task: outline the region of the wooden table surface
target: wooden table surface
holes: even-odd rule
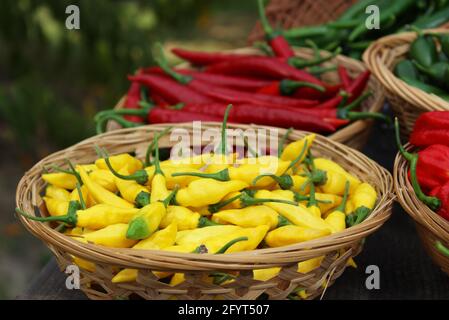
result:
[[[324,298],[329,300],[342,299],[449,299],[449,277],[434,265],[423,249],[411,219],[397,203],[391,218],[379,231],[368,237],[363,252],[355,259],[358,265],[357,269],[347,268],[343,275],[325,293]],[[33,281],[29,288],[16,299],[37,299],[54,300],[65,299],[69,300],[88,299],[80,290],[68,290],[65,286],[66,275],[58,269],[56,262],[52,259]],[[363,151],[371,158],[391,171],[396,151],[392,129],[376,125],[368,143]],[[364,284],[369,274],[365,272],[368,265],[375,265],[379,267],[380,273],[380,289],[368,290]]]

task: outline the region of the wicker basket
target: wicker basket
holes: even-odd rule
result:
[[[364,53],[363,60],[368,67],[385,88],[386,95],[391,105],[393,110],[399,119],[401,126],[401,133],[406,137],[410,134],[417,118],[423,112],[439,110],[449,110],[449,103],[435,95],[426,93],[418,88],[409,85],[395,76],[392,71],[396,64],[404,58],[409,49],[410,44],[416,37],[415,31],[388,36],[380,39],[373,43]],[[449,33],[448,29],[441,28],[428,30],[425,32],[442,33]]]
[[[29,231],[46,243],[55,256],[62,270],[72,263],[72,255],[96,263],[95,273],[81,269],[81,288],[90,299],[130,298],[139,297],[146,299],[211,299],[215,298],[236,299],[255,299],[264,294],[270,299],[285,299],[294,288],[305,288],[309,298],[313,298],[323,294],[326,287],[332,284],[345,270],[347,260],[358,254],[362,247],[362,239],[377,230],[390,217],[394,196],[392,190],[392,178],[389,172],[359,152],[321,136],[317,136],[312,148],[315,154],[333,159],[349,171],[376,187],[379,197],[376,206],[367,219],[360,224],[335,234],[322,238],[289,246],[222,255],[194,254],[184,254],[165,251],[122,249],[116,249],[82,243],[52,229],[49,225],[18,217]],[[43,159],[27,172],[18,185],[16,197],[17,206],[29,214],[34,214],[35,208],[40,208],[43,214],[43,202],[39,194],[44,189],[44,182],[40,176],[45,165],[51,164],[62,165],[67,157],[76,163],[87,163],[95,160],[94,144],[106,148],[111,154],[134,151],[138,157],[143,158],[146,147],[155,134],[163,130],[167,125],[148,125],[137,128],[125,129],[110,132],[87,139],[71,147],[53,154]],[[139,269],[139,274],[136,282],[121,284],[112,284],[111,279],[118,266]],[[150,270],[165,271],[185,272],[186,281],[174,287],[157,280]],[[203,281],[203,277],[215,271],[228,272],[240,272],[235,282],[224,285],[214,285]],[[320,267],[306,274],[296,272],[297,262],[323,255],[326,255]],[[257,281],[252,278],[252,269],[275,267],[283,267],[278,276],[267,281]],[[304,137],[308,133],[301,131],[293,131],[288,139],[295,140]],[[252,129],[262,128],[271,129],[277,128],[240,125],[230,125],[229,128]],[[168,136],[163,136],[160,141],[160,147],[174,146]],[[220,123],[202,123],[202,130],[210,128],[219,128]],[[185,129],[192,133],[192,123],[183,123],[176,127]],[[285,133],[285,129],[279,129],[279,138]]]
[[[333,140],[344,144],[356,149],[361,150],[366,143],[372,128],[373,120],[360,120],[352,123],[329,136]],[[383,88],[379,82],[372,76],[368,83],[368,88],[374,94],[362,103],[362,110],[371,111],[375,112],[380,111],[384,103],[384,93]],[[355,77],[366,69],[363,63],[359,61],[343,56],[339,55],[323,65],[331,65],[336,63],[343,66],[347,69],[350,76]],[[295,50],[297,56],[307,59],[312,59],[314,54],[312,50],[308,48],[300,48]],[[330,83],[337,83],[339,80],[337,72],[328,72],[322,76],[324,80]],[[251,48],[242,48],[231,51],[241,53],[259,53],[258,50]],[[110,121],[107,126],[107,132],[121,127],[117,123]],[[122,108],[126,99],[122,97],[115,107],[117,109]],[[182,67],[189,67],[189,64],[183,64]],[[324,51],[323,54],[330,54]]]
[[[409,165],[399,152],[395,159],[394,170],[394,183],[397,199],[406,212],[414,219],[418,233],[422,241],[424,247],[432,259],[445,273],[449,275],[449,257],[444,255],[436,249],[435,244],[437,240],[447,247],[449,247],[449,222],[430,209],[417,198],[414,192],[408,177],[408,173]],[[413,149],[412,145],[408,144],[404,147],[409,151]]]
[[[271,0],[266,8],[266,14],[272,25],[288,29],[296,27],[311,25],[317,25],[337,19],[345,10],[357,1],[357,0],[279,0]],[[264,38],[264,33],[259,22],[258,22],[252,31],[248,39],[250,43]]]

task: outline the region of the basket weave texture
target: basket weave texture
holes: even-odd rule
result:
[[[296,27],[322,24],[336,19],[349,7],[357,1],[357,0],[278,0],[271,0],[265,9],[267,17],[273,26],[281,27],[284,29],[288,29]],[[250,43],[257,40],[262,40],[264,37],[264,32],[259,22],[257,22],[248,39]]]
[[[329,136],[330,139],[344,144],[356,149],[361,150],[367,141],[373,124],[373,120],[358,120],[341,129]],[[374,77],[371,77],[366,87],[374,94],[363,102],[361,108],[366,111],[376,112],[381,110],[383,106],[385,98],[383,87]],[[367,69],[362,62],[340,55],[339,55],[323,65],[329,65],[336,64],[344,66],[347,70],[349,75],[354,78]],[[295,52],[297,56],[306,59],[312,59],[314,54],[312,49],[306,48],[296,48]],[[328,72],[323,75],[323,79],[328,82],[334,84],[339,82],[338,73],[336,72]],[[254,54],[261,52],[252,48],[240,48],[229,52]],[[107,131],[115,130],[121,127],[118,124],[109,120],[107,127]],[[125,97],[122,97],[114,108],[117,109],[123,108]],[[183,64],[179,67],[189,67],[189,64]],[[329,54],[328,52],[322,51],[323,55]]]
[[[399,152],[395,158],[394,171],[394,182],[395,192],[397,196],[397,200],[408,214],[414,219],[418,233],[425,249],[436,265],[438,265],[445,273],[449,275],[449,257],[444,255],[436,249],[435,242],[439,241],[448,248],[449,246],[449,222],[434,212],[419,200],[415,194],[408,178],[408,172],[409,166],[407,160],[403,158]],[[413,147],[408,143],[404,148],[409,151],[413,151]]]
[[[415,122],[421,113],[429,111],[444,110],[449,110],[449,103],[435,95],[427,93],[415,87],[409,85],[395,76],[393,72],[395,65],[405,57],[409,49],[411,43],[416,37],[416,32],[408,32],[384,37],[371,44],[371,46],[364,52],[363,59],[369,69],[382,84],[385,88],[385,93],[391,105],[394,112],[399,119],[401,126],[401,132],[406,138],[412,130]],[[440,28],[427,30],[424,32],[441,33],[449,33],[449,29]]]
[[[146,299],[167,299],[171,298],[186,299],[255,299],[264,294],[270,299],[285,299],[291,291],[298,287],[306,290],[309,299],[322,295],[327,287],[333,283],[344,271],[348,259],[358,254],[362,247],[362,240],[380,227],[390,217],[394,196],[392,190],[392,178],[389,172],[359,152],[324,137],[317,135],[312,148],[315,155],[327,157],[336,161],[347,170],[375,187],[378,193],[378,200],[374,209],[367,219],[360,224],[335,234],[322,238],[289,246],[221,255],[199,254],[187,254],[164,251],[107,248],[102,246],[82,243],[56,231],[47,224],[29,220],[21,216],[19,218],[29,231],[44,242],[54,254],[62,269],[73,263],[72,255],[96,263],[96,268],[94,272],[81,269],[81,288],[90,299],[132,298],[139,297]],[[39,193],[44,189],[44,182],[41,178],[43,166],[50,164],[63,165],[64,159],[68,158],[75,163],[88,163],[97,159],[93,146],[105,147],[112,154],[134,151],[139,158],[143,158],[147,146],[155,134],[167,127],[166,125],[148,125],[140,127],[113,131],[87,139],[71,147],[53,154],[43,159],[27,172],[19,183],[16,196],[16,205],[33,216],[35,208],[39,208],[44,215],[43,202]],[[151,271],[176,271],[185,273],[185,282],[173,287],[157,280]],[[110,282],[118,267],[134,268],[140,270],[136,282],[116,284]],[[238,276],[234,282],[228,284],[216,285],[204,282],[204,277],[213,272],[238,272]],[[298,262],[322,255],[326,255],[320,267],[306,274],[296,272]],[[282,267],[279,275],[267,281],[257,281],[253,279],[252,270],[277,266]],[[177,142],[171,142],[167,135],[160,139],[159,147],[171,147]],[[308,132],[294,131],[289,137],[289,141],[297,140],[305,136]],[[274,129],[271,127],[261,127],[231,124],[228,128],[253,129],[261,128]],[[219,129],[220,123],[202,123],[202,130],[213,128]],[[184,123],[177,126],[193,133],[192,123]],[[285,129],[279,129],[279,138],[285,133]]]

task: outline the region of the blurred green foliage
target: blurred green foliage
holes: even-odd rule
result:
[[[33,0],[1,0],[0,5],[0,139],[9,144],[17,146],[18,151],[32,156],[33,160],[57,148],[65,147],[93,134],[92,116],[98,109],[111,108],[128,87],[126,75],[134,72],[137,67],[152,64],[151,47],[155,40],[163,41],[171,37],[188,35],[199,16],[207,10],[207,0],[169,0],[137,1],[89,0],[70,1],[62,0],[45,1]],[[67,30],[65,26],[66,15],[65,10],[69,4],[79,5],[80,13],[80,30]]]

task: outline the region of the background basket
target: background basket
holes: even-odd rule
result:
[[[366,143],[372,128],[373,120],[358,120],[341,129],[329,136],[333,140],[344,144],[356,149],[361,150]],[[375,112],[380,111],[383,106],[385,97],[382,85],[372,76],[368,83],[367,88],[374,94],[362,103],[362,109],[366,111],[371,111]],[[337,64],[342,65],[347,69],[350,76],[355,77],[366,69],[362,62],[343,56],[339,55],[322,65],[327,66]],[[314,55],[313,49],[305,48],[296,48],[295,52],[297,56],[307,59],[312,59]],[[329,83],[337,83],[339,80],[337,71],[324,73],[322,78]],[[248,54],[261,53],[257,49],[249,48],[240,48],[229,52],[248,53]],[[107,125],[107,131],[115,130],[121,127],[118,124],[110,120]],[[125,100],[123,96],[114,108],[119,109],[123,107]],[[189,67],[189,64],[182,64],[181,67]],[[328,52],[323,51],[323,55],[328,54]]]
[[[408,51],[410,44],[416,37],[416,32],[408,32],[387,36],[376,41],[364,52],[363,59],[366,65],[385,88],[385,92],[394,112],[399,119],[402,134],[406,138],[412,130],[417,117],[423,112],[439,110],[449,110],[449,103],[435,95],[427,93],[415,87],[409,85],[395,76],[392,71],[397,63],[404,58]],[[449,33],[448,29],[441,28],[426,30],[426,32],[439,33]]]
[[[210,299],[214,298],[237,299],[255,299],[264,294],[270,299],[285,299],[294,288],[304,288],[311,299],[324,293],[325,288],[333,283],[344,271],[348,259],[358,254],[362,247],[361,240],[378,229],[390,216],[393,201],[392,178],[389,172],[359,152],[321,136],[317,136],[312,147],[315,154],[335,160],[347,170],[375,187],[379,195],[376,207],[365,221],[356,226],[326,237],[289,246],[222,255],[183,254],[170,252],[148,250],[116,249],[82,243],[52,229],[49,225],[19,217],[27,229],[46,244],[54,254],[61,268],[73,263],[72,255],[96,263],[96,268],[94,272],[81,269],[81,289],[92,299],[132,298],[137,297],[148,299],[166,299],[174,297],[181,299]],[[149,125],[140,127],[113,131],[87,139],[69,148],[50,155],[42,160],[26,173],[19,183],[16,196],[17,206],[30,214],[34,214],[35,208],[44,208],[40,194],[44,187],[44,182],[41,177],[43,167],[49,164],[64,165],[64,159],[68,158],[75,163],[87,163],[95,160],[94,144],[106,148],[111,154],[134,151],[138,157],[143,158],[147,146],[154,134],[163,130],[167,125]],[[157,280],[150,270],[185,272],[186,281],[174,288]],[[215,285],[202,281],[203,277],[215,271],[228,272],[238,271],[239,275],[234,282],[226,285]],[[114,284],[110,281],[119,266],[139,269],[137,281],[132,283]],[[306,274],[296,272],[297,262],[323,255],[326,255],[320,267]],[[283,267],[278,276],[267,281],[257,281],[252,278],[252,269],[275,267]],[[228,128],[253,129],[262,128],[277,129],[272,127],[237,125],[230,124]],[[303,137],[308,133],[301,131],[293,131],[289,137],[289,142]],[[160,147],[174,146],[168,136],[163,136],[160,141]],[[215,128],[218,132],[220,123],[204,123],[201,129]],[[192,122],[176,126],[192,132]],[[279,139],[286,131],[279,129]]]
[[[409,166],[407,161],[398,153],[395,160],[394,169],[394,183],[397,199],[406,212],[414,219],[417,230],[425,249],[433,260],[445,273],[449,275],[449,258],[436,249],[435,244],[437,240],[441,241],[446,247],[449,247],[449,222],[430,209],[417,198],[414,192],[408,177],[408,172]],[[407,151],[412,151],[412,146],[409,144],[405,145]]]
[[[284,29],[291,29],[289,28],[311,25],[317,25],[337,19],[345,10],[357,1],[357,0],[279,0],[271,0],[265,9],[267,17],[273,26],[281,27]],[[264,33],[259,22],[257,22],[248,39],[250,43],[264,38]]]

